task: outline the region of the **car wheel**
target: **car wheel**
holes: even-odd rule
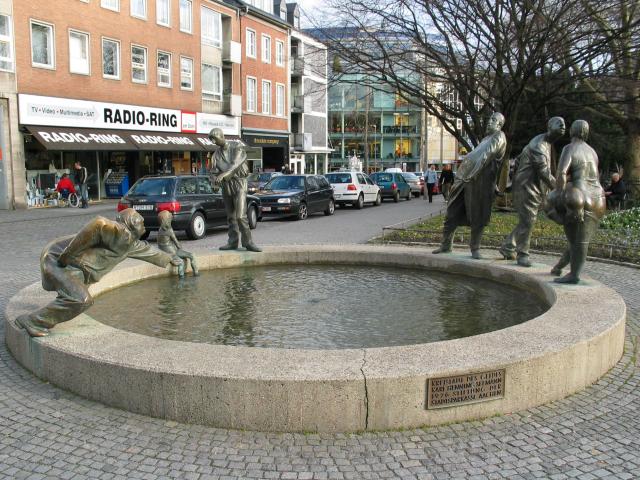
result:
[[[255,229],[257,226],[258,218],[258,214],[257,207],[253,206],[250,206],[248,210],[247,215],[249,227],[251,229]]]
[[[394,194],[393,201],[396,203],[398,203],[400,199],[400,195],[399,192],[397,192]]]
[[[194,240],[198,240],[204,237],[206,233],[206,224],[204,216],[201,212],[196,212],[192,216],[187,229],[186,233],[189,239]]]
[[[304,220],[307,218],[308,214],[307,206],[305,203],[301,203],[299,207],[299,211],[297,216],[297,220]]]
[[[408,201],[412,199],[412,194],[410,190],[409,191],[407,195],[406,200]]]
[[[364,205],[364,198],[363,194],[360,194],[358,198],[356,203],[354,203],[354,208],[358,209],[362,209]]]
[[[382,201],[382,197],[380,193],[378,192],[374,205],[377,206],[381,205]]]
[[[420,192],[414,192],[414,197],[419,198],[421,194]]]
[[[140,240],[145,240],[149,237],[151,232],[149,230],[145,230],[145,231],[140,238]]]
[[[335,211],[335,203],[333,199],[330,199],[327,209],[323,213],[327,216],[333,215]]]

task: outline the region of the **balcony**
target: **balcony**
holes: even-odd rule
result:
[[[227,66],[231,66],[231,64],[241,64],[241,53],[242,51],[240,42],[230,41],[225,41],[223,44],[223,49],[222,60]]]
[[[293,97],[294,99],[292,108],[292,112],[297,113],[308,113],[312,112],[312,100],[311,96],[297,95]]]
[[[389,134],[398,135],[401,133],[404,135],[418,134],[417,126],[383,126],[383,134]]]
[[[310,70],[309,66],[303,57],[295,56],[296,57],[291,57],[290,61],[291,67],[291,76],[293,77],[310,75]]]
[[[296,133],[291,135],[290,144],[295,150],[299,150],[306,151],[311,150],[313,146],[312,141],[312,133]]]
[[[223,103],[222,114],[229,115],[238,117],[242,115],[242,97],[239,95],[227,94],[223,94]]]

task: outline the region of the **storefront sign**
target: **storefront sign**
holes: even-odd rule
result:
[[[288,144],[289,136],[277,136],[257,135],[253,135],[245,134],[241,137],[249,146],[260,147],[267,147],[288,148]]]
[[[136,150],[136,148],[131,142],[125,132],[109,130],[77,129],[32,126],[27,126],[28,131],[48,150],[85,150],[89,149],[98,150]]]
[[[226,135],[239,135],[240,118],[227,116],[159,108],[51,97],[23,94],[19,94],[19,123],[23,125],[36,125],[56,127],[69,127],[99,129],[108,129],[184,133],[208,133],[213,127],[222,128]]]
[[[197,133],[202,134],[207,134],[214,128],[220,128],[225,135],[240,136],[240,117],[235,117],[205,113],[197,113]]]
[[[131,133],[129,136],[135,145],[142,150],[185,151],[202,151],[202,147],[197,144],[189,135],[169,134],[143,134]]]

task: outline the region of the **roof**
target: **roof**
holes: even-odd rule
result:
[[[287,21],[280,18],[280,17],[265,11],[249,4],[241,0],[224,0],[224,3],[240,9],[249,12],[254,15],[264,19],[270,22],[287,29],[291,28],[291,25]]]

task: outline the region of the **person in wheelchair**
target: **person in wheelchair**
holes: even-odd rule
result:
[[[59,193],[61,198],[66,201],[68,200],[70,194],[75,194],[76,192],[75,187],[72,181],[69,177],[68,174],[64,173],[61,178],[57,185],[55,190]]]

